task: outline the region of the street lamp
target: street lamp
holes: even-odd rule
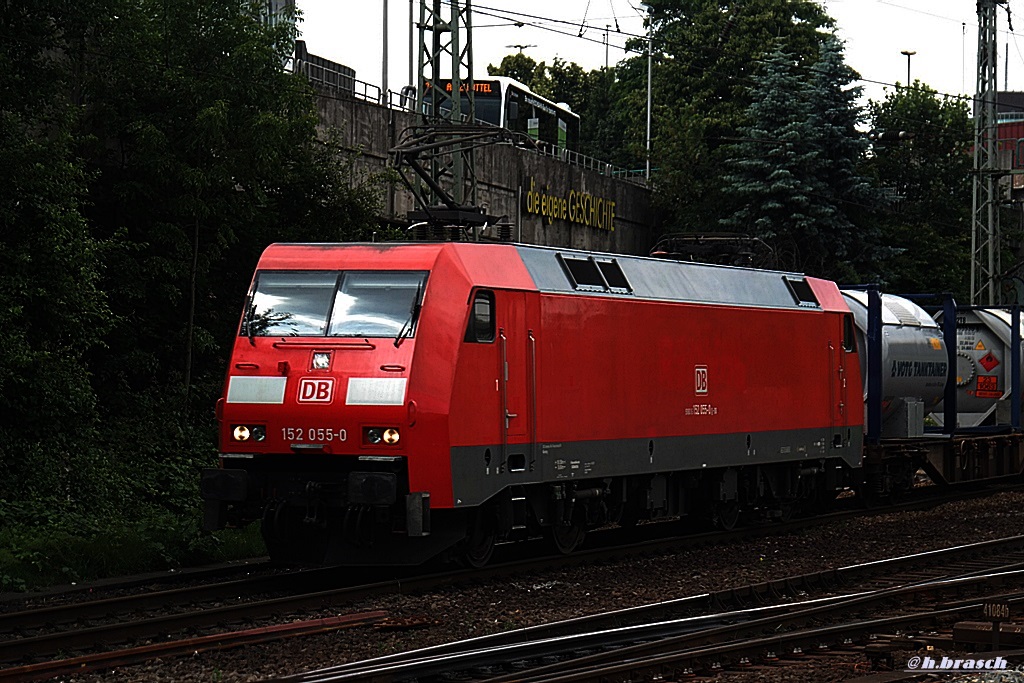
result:
[[[382,57],[382,83],[381,102],[384,106],[388,106],[388,30],[389,26],[388,19],[388,0],[384,0],[383,5],[383,34]]]
[[[906,55],[907,59],[907,87],[909,88],[911,84],[911,68],[910,64],[912,56],[916,54],[916,51],[908,50],[902,50],[900,54]]]
[[[653,50],[652,46],[653,34],[653,9],[648,5],[648,10],[647,61],[647,90],[646,133],[646,147],[645,180],[650,182],[651,164],[651,131],[652,109],[652,54]]]

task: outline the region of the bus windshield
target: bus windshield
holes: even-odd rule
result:
[[[240,336],[388,337],[413,336],[413,314],[423,295],[427,273],[419,271],[353,271],[337,272],[315,271],[293,272],[258,272],[240,332]]]

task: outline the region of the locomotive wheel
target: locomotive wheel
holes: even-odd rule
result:
[[[715,525],[719,528],[726,531],[730,531],[735,528],[740,517],[740,506],[738,502],[734,501],[728,502],[720,502],[715,504],[714,517]]]
[[[474,568],[482,568],[489,562],[495,549],[497,534],[492,523],[489,523],[484,514],[478,512],[473,514],[469,524],[469,532],[464,542],[464,550],[461,559],[465,565]]]
[[[562,554],[570,554],[581,544],[585,536],[586,532],[585,527],[575,524],[555,524],[549,527],[549,537],[556,550]]]
[[[796,504],[794,501],[784,501],[779,504],[779,522],[786,523],[791,521],[794,515]]]
[[[301,525],[296,512],[283,504],[278,504],[273,506],[268,506],[261,521],[261,534],[272,562],[276,564],[286,564],[302,560],[303,548],[300,538]]]

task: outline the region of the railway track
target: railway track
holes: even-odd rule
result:
[[[812,526],[873,513],[851,510],[820,517],[734,531],[645,540],[622,546],[622,533],[594,534],[595,547],[569,556],[537,556],[480,570],[445,572],[424,576],[400,575],[391,580],[370,583],[356,573],[325,569],[256,577],[64,605],[55,605],[0,614],[0,664],[10,668],[0,671],[0,679],[20,671],[30,679],[83,666],[74,659],[54,659],[69,654],[91,659],[93,667],[109,666],[111,648],[132,648],[139,643],[219,637],[217,648],[232,642],[232,634],[257,634],[259,638],[286,637],[283,630],[257,625],[275,617],[306,615],[311,610],[336,610],[370,598],[394,594],[415,594],[443,586],[494,579],[535,571],[623,559],[639,555],[654,555],[700,545],[727,542],[767,533],[782,534]],[[328,623],[313,619],[287,636],[349,626],[345,621]],[[918,509],[948,501],[918,499],[897,509]],[[786,580],[795,586],[836,580],[823,576]],[[656,524],[630,531],[631,536],[657,531]],[[136,660],[156,655],[140,650]],[[779,586],[765,586],[762,590],[780,592]],[[365,619],[383,620],[386,615],[376,615]],[[196,648],[214,645],[194,642]],[[246,635],[238,635],[238,642],[246,642]],[[752,594],[748,600],[764,600]],[[131,657],[120,655],[121,663]]]
[[[258,575],[282,573],[281,568],[273,566],[267,557],[260,557],[208,566],[192,567],[63,585],[27,592],[0,592],[0,613],[17,609],[27,603],[43,606],[54,603],[66,603],[81,599],[88,600],[92,594],[103,594],[144,590],[160,587],[167,589],[186,586],[190,584],[227,581],[240,577]]]
[[[112,645],[161,637],[191,629],[205,629],[244,624],[279,614],[319,608],[390,592],[398,582],[352,583],[351,577],[332,568],[326,568],[120,596],[83,602],[43,607],[0,614],[0,633],[7,637],[0,642],[0,662],[13,662],[28,658],[37,659],[62,652],[104,649]]]
[[[663,680],[720,670],[723,662],[746,667],[753,661],[771,661],[839,648],[841,652],[874,634],[935,627],[944,620],[976,616],[984,600],[995,599],[1008,604],[1024,604],[1024,537],[1017,537],[863,564],[725,591],[508,632],[316,671],[282,679],[291,683],[324,683],[328,681],[474,680],[498,682],[513,681]],[[871,645],[879,657],[888,644],[877,641]],[[792,601],[795,595],[822,593],[821,597]],[[889,613],[883,617],[865,616],[880,612]],[[909,613],[899,607],[913,605]]]

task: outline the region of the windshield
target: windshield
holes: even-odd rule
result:
[[[240,332],[240,336],[321,336],[344,337],[395,337],[407,326],[411,326],[413,313],[424,289],[427,273],[418,271],[358,271],[334,272],[307,271],[303,272],[260,272],[257,276],[248,311]],[[412,336],[415,330],[409,329],[404,336]]]

